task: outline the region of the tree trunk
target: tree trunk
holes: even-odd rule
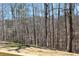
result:
[[[53,33],[52,32],[53,36],[52,35],[53,38],[52,45],[54,49],[54,39],[55,41],[54,32],[54,14],[53,7],[53,3],[52,6],[52,27],[53,31],[52,29]]]
[[[34,9],[34,5],[32,3],[33,11],[33,25],[34,29],[33,27],[34,37],[34,44],[37,46],[36,34],[35,25],[35,18],[34,11],[35,13]]]
[[[48,47],[48,41],[47,41],[47,6],[49,5],[47,3],[44,4],[44,8],[45,8],[45,39],[44,40],[46,40],[44,42],[46,42],[44,43],[46,45],[46,47]],[[45,43],[46,43],[46,44]]]
[[[59,48],[60,44],[59,46],[60,36],[60,31],[59,24],[60,12],[60,2],[58,5],[58,16],[57,27],[57,43],[56,48],[59,49],[60,47]]]
[[[66,6],[67,4],[65,2],[64,7],[64,14],[65,26],[65,41],[66,45],[65,43],[65,49],[67,49],[67,39],[68,41],[67,34],[67,21],[66,14],[67,16],[66,11],[67,11],[66,8],[67,10]]]
[[[68,49],[69,47],[68,51],[71,52],[72,52],[72,47],[73,35],[73,30],[72,17],[72,3],[70,3],[69,6],[69,24],[70,30],[69,28],[70,32],[70,37],[69,42],[69,46]]]

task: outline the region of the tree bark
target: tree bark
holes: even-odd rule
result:
[[[54,14],[53,10],[54,12],[53,3],[52,6],[52,27],[53,31],[52,29],[53,33],[52,32],[53,36],[52,35],[53,38],[53,42],[52,40],[53,49],[54,47],[54,42],[55,38],[54,33]]]
[[[67,49],[67,39],[68,41],[67,34],[67,17],[65,16],[67,16],[66,12],[67,10],[66,6],[67,4],[65,2],[64,7],[64,14],[65,26],[65,41],[66,45],[65,43],[65,49]]]
[[[59,20],[60,16],[60,2],[58,5],[58,16],[57,27],[57,43],[56,48],[59,49],[60,47],[59,43],[60,39],[60,33],[59,22],[60,18]]]
[[[69,27],[70,32],[70,36],[69,43],[69,47],[68,51],[71,52],[72,52],[72,49],[73,45],[72,47],[73,35],[73,29],[72,16],[72,3],[70,3],[69,6],[69,25],[70,29]]]
[[[33,11],[33,25],[34,29],[33,27],[34,35],[33,33],[34,37],[34,44],[37,46],[36,34],[35,25],[35,20],[34,9],[34,5],[32,3]]]
[[[48,41],[47,41],[47,6],[49,5],[47,3],[44,4],[44,8],[45,8],[45,41],[44,42],[46,42],[44,43],[46,45],[46,47],[48,47]],[[45,43],[46,43],[46,44]]]

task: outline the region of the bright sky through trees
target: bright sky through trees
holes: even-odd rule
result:
[[[4,10],[2,11],[5,11],[4,16],[5,19],[11,19],[12,18],[10,5],[9,3],[7,4],[8,3],[5,4],[4,2],[3,6]],[[25,3],[27,10],[28,8],[27,12],[27,16],[32,16],[32,12],[33,14],[32,9],[32,4],[30,3],[26,4]],[[35,2],[34,7],[42,11],[43,14],[44,12],[44,4],[42,3],[36,3]],[[57,16],[57,12],[58,13],[56,8],[58,8],[58,4],[54,3],[54,9],[55,7],[54,12],[55,16]],[[61,17],[63,14],[63,10],[62,10],[64,6],[63,5],[65,4],[60,4],[60,9],[61,7],[60,12]],[[77,7],[75,7],[75,11],[74,11],[76,15],[76,8],[78,12],[79,10],[79,6],[78,5],[74,5]],[[1,12],[1,8],[2,4],[0,4],[0,10]],[[41,12],[37,12],[39,13],[39,16],[41,16]],[[42,7],[43,8],[40,7],[41,5]],[[51,5],[51,4],[50,3],[50,5]],[[50,8],[51,10],[51,7]],[[51,12],[50,13],[51,15]]]

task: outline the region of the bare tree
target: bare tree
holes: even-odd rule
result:
[[[46,3],[44,4],[45,12],[45,39],[44,43],[45,41],[44,45],[46,43],[47,48],[48,46],[47,35],[47,10],[48,4]]]
[[[52,45],[54,49],[54,40],[55,40],[54,36],[55,38],[54,33],[54,12],[53,3],[52,5],[52,27],[53,31],[52,29],[53,34],[52,32],[53,36],[52,35],[53,38]]]
[[[35,15],[34,4],[32,4],[33,10],[33,27],[34,35],[33,33],[34,37],[34,44],[37,46],[36,34],[35,25]]]
[[[72,9],[73,7],[71,2],[69,5],[69,25],[70,29],[69,27],[70,32],[70,36],[69,43],[69,47],[68,51],[71,52],[72,52],[72,48],[73,36],[73,29],[72,16]]]
[[[65,37],[66,35],[65,42],[66,44],[65,49],[67,49],[67,39],[68,41],[67,34],[67,16],[66,18],[67,14],[67,11],[66,13],[67,9],[66,6],[67,8],[67,4],[65,2],[64,7],[64,14],[65,26]]]
[[[4,18],[4,14],[3,7],[3,3],[2,6],[2,31],[3,29],[2,34],[3,38],[1,39],[5,40],[5,39],[4,36],[5,38],[4,33],[4,22],[5,24]]]
[[[48,30],[49,28],[48,33],[48,40],[50,50],[51,48],[51,32],[50,21],[51,21],[50,16],[51,18],[50,13],[50,4],[48,4]]]
[[[59,47],[60,35],[60,30],[59,26],[60,14],[60,2],[58,5],[58,16],[57,27],[57,43],[56,48],[59,49],[61,47]]]

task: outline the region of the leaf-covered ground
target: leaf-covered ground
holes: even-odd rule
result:
[[[15,43],[9,44],[2,44],[1,42],[0,47],[0,56],[3,56],[1,55],[6,56],[11,56],[9,55],[13,56],[14,55],[15,56],[16,55],[29,56],[27,55],[32,56],[79,56],[79,54],[66,52],[62,51],[55,50],[45,49],[32,47],[28,47],[20,49],[17,51],[16,50],[18,46],[18,44],[13,44]],[[6,54],[7,53],[9,54]]]
[[[71,53],[61,51],[53,50],[43,49],[31,47],[31,48],[20,49],[19,52],[15,51],[15,48],[1,48],[0,51],[3,52],[14,54],[18,54],[17,55],[19,54],[24,55],[28,56],[27,55],[33,56],[31,55],[36,56],[79,56],[79,54]],[[12,49],[13,49],[13,50],[12,51]],[[11,51],[10,52],[10,50],[11,50]],[[1,54],[1,53],[0,52],[0,54]]]

